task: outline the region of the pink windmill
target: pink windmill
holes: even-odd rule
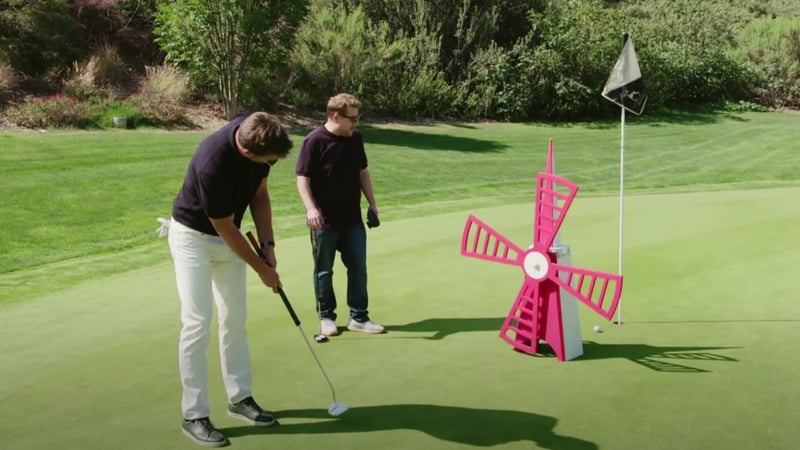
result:
[[[524,275],[524,281],[515,301],[500,331],[500,337],[521,352],[536,354],[539,341],[543,340],[550,346],[561,362],[582,355],[582,343],[578,326],[576,298],[607,320],[612,318],[618,306],[622,287],[622,276],[608,273],[572,267],[567,261],[559,262],[559,255],[569,257],[568,247],[557,243],[559,229],[578,191],[577,185],[554,174],[553,157],[553,143],[550,139],[546,172],[537,173],[533,244],[525,251],[471,214],[467,220],[462,237],[461,255],[520,267]]]

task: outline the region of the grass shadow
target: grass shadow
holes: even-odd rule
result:
[[[452,151],[471,153],[498,153],[510,146],[492,141],[456,136],[445,134],[426,133],[410,130],[383,128],[367,125],[363,125],[358,128],[361,132],[367,145],[381,145],[403,147],[411,147],[416,149]],[[302,139],[314,129],[309,127],[293,128],[291,134]],[[446,123],[453,128],[474,129],[475,127],[469,124]]]
[[[686,362],[698,361],[705,362],[709,361],[722,362],[737,362],[739,360],[709,351],[714,350],[727,350],[741,347],[668,346],[654,346],[643,344],[601,344],[590,341],[583,341],[583,355],[574,361],[588,361],[602,359],[619,358],[627,360],[659,372],[682,373],[710,373],[711,371],[690,366]]]
[[[494,318],[436,318],[426,319],[421,321],[403,325],[385,325],[386,331],[397,332],[420,332],[433,333],[433,335],[424,337],[424,339],[436,340],[440,340],[450,335],[463,332],[490,331],[499,331],[505,320],[504,316]]]
[[[626,115],[626,124],[642,124],[654,127],[660,127],[670,125],[695,125],[714,124],[724,120],[730,120],[744,122],[749,120],[736,113],[718,110],[700,111],[672,111],[662,110],[651,114],[647,114],[640,116],[635,116],[631,114]],[[583,124],[586,128],[593,129],[611,129],[620,127],[620,119],[605,119],[598,121],[587,122]]]
[[[315,434],[360,433],[379,431],[410,430],[419,431],[439,440],[474,446],[487,447],[523,441],[535,443],[538,447],[554,450],[594,450],[599,448],[596,444],[577,438],[560,435],[554,432],[558,420],[552,417],[520,411],[485,409],[419,404],[388,405],[356,407],[337,418],[329,417],[324,409],[301,409],[277,411],[279,419],[314,419],[308,422],[282,424],[272,428],[259,428],[248,426],[225,428],[220,430],[230,437],[235,437],[253,434]]]
[[[381,145],[407,147],[425,150],[437,150],[473,153],[497,153],[509,147],[508,145],[492,141],[442,134],[432,134],[409,130],[371,127],[360,128],[366,142],[375,145]]]
[[[627,344],[599,343],[591,341],[583,341],[583,355],[573,361],[585,361],[615,358],[625,359],[658,372],[687,373],[706,373],[711,371],[687,365],[687,361],[709,361],[738,362],[736,359],[712,352],[709,350],[725,350],[741,347],[707,347],[699,346],[661,347],[642,344]],[[417,337],[423,339],[440,340],[457,333],[468,332],[499,331],[505,320],[504,316],[493,318],[433,318],[402,325],[386,325],[387,332],[432,333],[432,335]],[[546,342],[542,341],[537,346],[538,353],[528,356],[546,358],[555,358],[555,353]]]

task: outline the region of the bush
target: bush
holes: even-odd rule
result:
[[[12,67],[6,63],[0,61],[0,102],[11,94],[17,86],[18,81],[15,73]]]
[[[8,118],[18,126],[37,129],[56,128],[87,128],[97,123],[98,114],[89,102],[82,101],[74,97],[59,95],[47,97],[28,97],[23,104],[9,107],[6,112]]]
[[[136,112],[127,118],[133,126],[178,127],[190,126],[191,122],[184,113],[180,105],[164,94],[148,94],[140,92],[128,98],[124,101],[124,105]]]
[[[146,71],[146,76],[141,82],[137,93],[127,98],[123,103],[125,107],[137,112],[127,119],[137,126],[153,126],[157,127],[188,126],[190,122],[183,112],[181,106],[183,101],[188,97],[189,89],[189,79],[183,72],[171,66],[147,66]]]
[[[739,36],[740,45],[738,54],[742,61],[749,66],[756,79],[751,91],[760,103],[772,107],[800,107],[800,18],[783,18],[781,19],[761,19],[753,22],[743,29]]]
[[[140,82],[140,93],[143,95],[152,95],[164,99],[173,104],[179,104],[186,100],[190,91],[190,84],[189,77],[180,70],[173,66],[163,65],[158,66],[147,66],[145,78]]]
[[[112,95],[106,96],[94,95],[83,99],[62,94],[45,97],[26,97],[24,103],[7,108],[6,114],[12,122],[21,127],[40,129],[53,128],[108,128],[113,126],[113,117],[126,117],[129,128],[140,126],[165,127],[190,127],[191,123],[182,110],[181,106],[169,92],[153,92],[143,91],[122,100]]]

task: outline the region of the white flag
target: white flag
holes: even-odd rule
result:
[[[602,92],[603,97],[639,116],[643,111],[647,100],[647,98],[643,91],[644,86],[637,58],[632,40],[626,36],[622,51]]]

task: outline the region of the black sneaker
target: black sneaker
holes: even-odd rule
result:
[[[220,432],[216,428],[207,417],[198,419],[188,420],[184,419],[182,423],[182,433],[198,444],[203,446],[212,447],[218,447],[226,445],[228,442],[227,438]]]
[[[274,426],[277,422],[273,413],[262,409],[255,401],[252,397],[248,397],[233,405],[228,404],[228,415],[231,417],[238,418],[255,426],[266,427]]]

